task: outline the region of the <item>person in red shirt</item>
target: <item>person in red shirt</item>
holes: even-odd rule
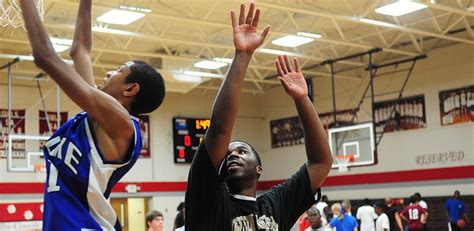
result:
[[[411,204],[404,209],[400,215],[400,217],[404,220],[408,222],[408,227],[409,231],[422,231],[423,229],[423,224],[425,224],[428,217],[428,212],[423,208],[419,205],[414,196],[411,196],[410,199]],[[423,221],[422,219],[423,216]]]

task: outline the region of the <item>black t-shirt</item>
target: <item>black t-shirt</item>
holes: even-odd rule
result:
[[[301,214],[311,207],[316,201],[311,188],[309,176],[305,164],[289,179],[285,182],[274,187],[256,199],[237,195],[231,195],[228,191],[225,179],[220,176],[214,167],[207,152],[204,142],[201,142],[193,161],[189,175],[185,200],[185,218],[186,230],[195,231],[199,231],[204,230],[208,231],[247,230],[278,230],[285,231],[290,230]]]
[[[398,230],[398,226],[396,220],[395,215],[397,212],[400,213],[402,212],[403,208],[401,205],[392,205],[392,206],[388,208],[387,214],[389,219],[390,226],[390,230]]]

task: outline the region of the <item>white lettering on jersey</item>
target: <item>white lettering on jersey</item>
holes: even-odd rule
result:
[[[72,165],[71,161],[75,161],[74,162],[77,166],[79,163],[79,161],[74,154],[74,151],[80,157],[82,157],[82,154],[78,148],[71,142],[70,142],[67,149],[66,154],[64,161],[65,164],[73,171],[75,175],[77,175],[77,171],[74,165]]]
[[[74,143],[70,142],[67,145],[66,153],[64,157],[64,162],[75,175],[77,175],[76,165],[78,165],[79,161],[76,155],[80,157],[83,155]],[[49,155],[49,156],[58,158],[59,159],[63,159],[63,156],[61,151],[63,146],[66,142],[66,138],[54,137],[54,138],[48,141],[45,145],[48,151]]]

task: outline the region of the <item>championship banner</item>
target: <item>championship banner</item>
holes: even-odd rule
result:
[[[140,152],[140,158],[150,158],[151,154],[150,149],[150,129],[149,116],[147,115],[142,115],[138,116],[139,120],[141,133],[142,141],[142,148]]]
[[[449,125],[463,123],[474,122],[474,85],[465,87],[442,91],[439,92],[440,111],[441,123],[443,125]]]
[[[12,130],[12,134],[25,134],[25,109],[17,110],[11,110],[11,121],[8,125],[8,109],[0,109],[1,130],[0,137],[0,158],[5,158],[8,150],[8,138],[10,127]],[[18,140],[14,139],[16,140],[12,140],[12,158],[20,159],[24,159],[26,155],[25,148],[25,140]]]
[[[354,109],[346,109],[348,110],[344,110],[336,111],[336,118],[338,126],[339,127],[341,127],[353,125],[357,123],[358,121],[357,114],[358,110]],[[326,112],[328,113],[324,113],[318,114],[322,124],[327,133],[328,129],[335,127],[333,112]],[[355,115],[354,121],[352,121],[353,116]]]
[[[271,140],[272,148],[284,147],[289,146],[295,145],[304,144],[304,138],[303,129],[299,119],[296,115],[295,117],[291,117],[287,118],[270,121],[271,136]]]
[[[46,120],[45,111],[40,110],[39,113],[39,134],[43,136],[50,136],[62,125],[67,122],[68,114],[68,112],[60,112],[60,120],[59,120],[57,112],[52,111],[48,111],[46,114],[47,114],[47,118]],[[46,141],[40,141],[40,148],[42,149],[43,146]],[[49,121],[49,126],[48,124]]]
[[[419,95],[411,97],[401,98],[398,100],[394,100],[378,102],[374,103],[376,130],[378,132],[390,132],[424,128],[426,127],[426,121],[425,102],[424,95]]]

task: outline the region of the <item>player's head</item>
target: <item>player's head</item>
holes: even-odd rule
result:
[[[341,212],[341,204],[339,203],[335,203],[331,206],[331,210],[334,215],[335,216],[339,215]]]
[[[323,195],[321,198],[321,201],[326,202],[328,202],[328,198],[327,195]]]
[[[163,214],[160,212],[155,210],[151,210],[146,216],[146,222],[147,228],[152,230],[155,231],[162,231],[163,229],[163,222],[164,224]]]
[[[413,195],[418,203],[421,199],[421,194],[417,192],[418,193],[416,193]]]
[[[363,201],[363,204],[366,205],[371,205],[371,201],[367,198],[366,197]]]
[[[260,157],[258,153],[251,145],[246,142],[242,141],[234,141],[229,144],[226,157],[227,169],[229,176],[227,180],[227,184],[232,191],[234,190],[239,191],[247,187],[252,187],[250,186],[255,185],[262,172],[262,165]]]
[[[460,191],[456,190],[454,193],[454,198],[458,199],[460,196]]]
[[[152,112],[162,104],[165,94],[165,85],[162,76],[150,65],[143,61],[138,60],[134,60],[123,64],[117,71],[109,71],[104,79],[104,84],[98,87],[102,90],[115,98],[129,110],[130,114],[135,115]]]
[[[415,195],[412,195],[411,197],[410,195],[409,202],[414,204],[418,202]]]
[[[322,223],[321,216],[318,210],[314,204],[307,212],[307,218],[310,223],[312,229],[316,229],[320,227],[321,227]]]
[[[385,204],[381,202],[377,202],[373,205],[375,213],[378,215],[382,214],[383,212],[384,207],[385,209]]]

